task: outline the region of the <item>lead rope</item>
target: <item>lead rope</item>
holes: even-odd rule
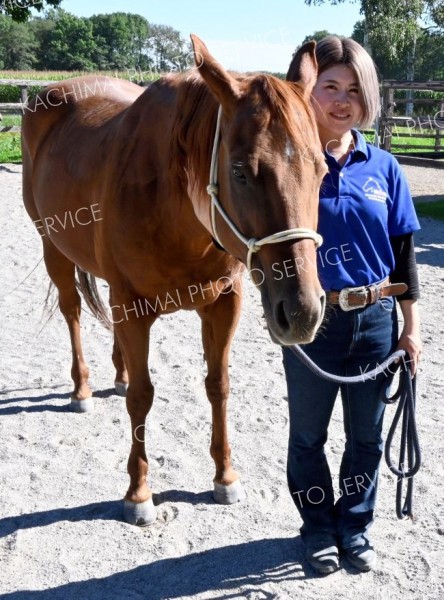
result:
[[[386,439],[384,456],[389,469],[398,477],[396,495],[396,512],[398,519],[413,518],[413,477],[419,471],[421,464],[421,453],[417,430],[415,415],[416,397],[416,376],[412,378],[408,363],[408,354],[403,350],[396,351],[381,364],[371,371],[357,376],[344,377],[325,372],[316,365],[302,350],[299,346],[290,346],[290,349],[302,363],[318,376],[330,381],[342,384],[360,383],[372,379],[384,372],[387,378],[380,391],[380,399],[387,404],[392,404],[399,400],[398,406]],[[402,423],[398,466],[396,466],[391,457],[391,448],[393,439],[402,414]],[[400,373],[398,389],[392,396],[388,395],[393,378],[402,362],[402,367]],[[407,479],[407,489],[403,503],[403,484]],[[388,369],[394,362],[398,363],[394,371]]]
[[[211,198],[211,224],[214,238],[223,249],[223,245],[217,233],[216,220],[216,209],[239,240],[240,240],[248,247],[247,262],[247,267],[249,272],[251,272],[251,266],[252,254],[258,252],[263,245],[283,242],[298,239],[312,239],[318,248],[322,243],[322,236],[310,229],[306,228],[298,228],[282,231],[271,235],[261,239],[253,238],[248,238],[242,234],[230,218],[220,203],[218,197],[219,188],[218,185],[218,150],[220,138],[220,129],[221,123],[222,107],[219,106],[217,117],[215,134],[211,159],[209,183],[207,187],[207,191]]]
[[[412,378],[409,367],[404,362],[404,370],[401,370],[398,389],[392,396],[388,395],[390,383],[383,385],[380,394],[381,400],[388,404],[392,404],[399,399],[399,403],[393,421],[388,433],[385,446],[385,459],[389,468],[397,477],[396,512],[399,519],[408,518],[413,519],[413,477],[419,471],[421,464],[421,453],[415,418],[416,398],[416,376]],[[402,421],[400,447],[398,467],[396,467],[391,457],[391,448],[396,429],[402,415]],[[404,504],[402,501],[404,480],[407,480],[407,489]]]

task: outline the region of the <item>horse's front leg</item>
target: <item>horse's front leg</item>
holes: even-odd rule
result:
[[[228,439],[227,426],[227,404],[229,393],[229,385],[228,366],[230,345],[239,319],[241,304],[241,285],[235,285],[231,293],[221,294],[216,302],[197,311],[202,320],[202,335],[204,350],[208,368],[208,373],[205,381],[207,394],[212,407],[212,418],[213,426],[210,451],[216,467],[213,496],[216,502],[223,504],[231,504],[245,499],[245,493],[240,483],[238,475],[232,468],[231,459],[231,451]]]
[[[121,351],[128,370],[129,382],[126,398],[126,402],[131,424],[132,443],[128,463],[128,472],[130,479],[130,484],[124,500],[124,519],[131,524],[143,526],[155,522],[157,515],[152,499],[152,492],[147,484],[148,468],[148,461],[145,448],[145,421],[153,403],[154,389],[149,376],[148,366],[149,330],[155,318],[132,313],[126,320],[115,319],[115,330]],[[125,305],[124,301],[114,300],[113,304],[120,306]],[[132,305],[131,299],[126,305]]]

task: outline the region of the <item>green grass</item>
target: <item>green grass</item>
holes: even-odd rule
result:
[[[422,217],[431,217],[431,218],[444,221],[444,199],[438,201],[427,203],[416,203],[415,207],[417,214]]]
[[[435,142],[436,130],[432,130],[423,128],[423,130],[406,127],[402,127],[398,125],[393,125],[391,138],[392,153],[397,154],[402,154],[426,152],[435,152]],[[364,133],[366,140],[371,143],[375,143],[373,130],[366,130]],[[441,147],[440,151],[444,153],[444,135],[441,129]],[[423,147],[421,148],[412,148],[408,149],[403,146],[408,145],[418,145]],[[420,134],[431,136],[427,138],[416,137],[415,134]]]
[[[422,129],[422,130],[396,125],[392,129],[392,135],[391,139],[392,147],[392,152],[397,154],[402,153],[415,153],[423,151],[435,151],[435,140],[436,130]],[[407,145],[418,145],[425,147],[421,149],[408,149],[398,145],[398,144]],[[421,138],[415,137],[415,132],[431,136],[428,138]],[[441,145],[444,146],[444,136],[441,139]],[[440,149],[444,151],[444,148]]]
[[[0,127],[9,126],[20,126],[21,124],[21,114],[4,114],[2,115],[2,119],[0,122]]]
[[[20,163],[22,159],[21,154],[20,133],[0,133],[0,163]]]
[[[21,154],[20,133],[11,133],[0,133],[0,163],[19,163],[22,159]],[[5,126],[20,126],[21,122],[21,115],[7,115],[3,114],[0,123],[0,127]]]

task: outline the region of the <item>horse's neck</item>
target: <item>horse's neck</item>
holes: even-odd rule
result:
[[[119,138],[113,158],[114,168],[113,181],[121,190],[117,208],[126,220],[130,209],[135,226],[141,218],[169,238],[192,239],[195,247],[209,243],[208,225],[201,214],[209,214],[209,197],[205,190],[209,180],[210,160],[215,124],[216,103],[213,98],[209,101],[208,92],[200,85],[191,86],[181,76],[169,77],[146,90],[126,112],[119,125]]]

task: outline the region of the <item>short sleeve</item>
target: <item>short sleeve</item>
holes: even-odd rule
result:
[[[389,179],[389,199],[388,230],[389,236],[397,236],[415,232],[421,228],[419,224],[410,190],[405,176],[396,159],[392,157]]]

